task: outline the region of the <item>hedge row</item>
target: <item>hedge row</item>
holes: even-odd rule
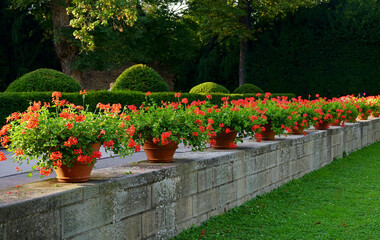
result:
[[[47,102],[51,102],[52,98],[51,97],[52,92],[28,92],[14,93],[2,92],[0,95],[0,126],[4,125],[6,121],[5,118],[14,112],[22,112],[26,110],[31,102],[36,101]],[[146,99],[145,94],[141,92],[134,92],[118,91],[112,92],[104,90],[105,91],[90,91],[85,97],[85,105],[89,105],[89,110],[93,111],[99,102],[106,104],[109,103],[119,103],[123,105],[133,105],[140,106]],[[213,97],[211,101],[215,104],[220,104],[222,97],[227,96],[231,99],[238,99],[255,96],[255,94],[211,94]],[[162,101],[170,102],[177,101],[172,92],[161,92],[157,93],[153,93],[150,97],[158,103]],[[62,98],[77,105],[83,105],[83,101],[82,96],[78,93],[62,93]],[[190,102],[198,100],[206,100],[206,95],[198,94],[182,93],[180,98],[187,98]],[[290,98],[295,97],[295,95],[291,93],[273,93],[272,97],[282,96],[286,96]]]

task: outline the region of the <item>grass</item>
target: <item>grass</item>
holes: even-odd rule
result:
[[[344,158],[336,160],[331,164],[317,171],[308,174],[299,180],[294,180],[271,192],[253,199],[241,206],[233,209],[225,214],[212,218],[198,227],[189,229],[178,235],[175,239],[299,239],[380,239],[380,141]]]

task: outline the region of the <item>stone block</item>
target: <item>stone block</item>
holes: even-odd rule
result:
[[[193,225],[194,227],[194,219],[191,219],[187,220],[177,224],[177,227],[176,232],[179,233],[183,232],[183,231],[192,227]]]
[[[271,174],[270,170],[266,170],[266,171],[259,172],[257,175],[257,188],[260,189],[265,187],[271,184]]]
[[[190,196],[188,197],[187,197],[177,200],[176,204],[175,209],[176,222],[179,223],[192,218],[193,216],[193,198],[194,197]]]
[[[279,164],[279,165],[285,162],[287,162],[291,160],[291,147],[284,147],[286,148],[282,148],[277,151],[277,164]]]
[[[115,206],[109,197],[103,196],[104,197],[95,198],[91,199],[68,206],[61,209],[62,229],[62,237],[65,238],[73,236],[79,233],[84,232],[89,230],[112,222],[114,213],[113,210]]]
[[[298,160],[293,160],[295,161],[291,161],[290,164],[290,172],[291,176],[293,176],[297,174],[298,172],[299,174],[299,165]]]
[[[246,182],[247,182],[246,178],[241,178],[236,181],[236,188],[237,194],[237,198],[241,198],[247,195]]]
[[[296,148],[295,147],[296,153],[296,157],[299,158],[300,158],[305,155],[303,144],[300,144],[295,146]]]
[[[6,228],[5,237],[4,239],[11,240],[27,239],[28,240],[51,239],[61,239],[60,219],[60,215],[59,211],[55,210],[28,216],[17,219],[13,221],[9,221]],[[1,234],[1,227],[0,232]]]
[[[258,182],[257,184],[258,178],[258,174],[254,174],[254,175],[247,176],[246,181],[246,192],[248,195],[252,194],[258,190]]]
[[[198,187],[197,185],[198,191],[198,192],[202,192],[204,191],[212,188],[213,170],[212,168],[206,168],[206,169],[198,171],[198,177],[197,182],[198,180]]]
[[[219,207],[216,209],[209,212],[208,212],[207,216],[208,220],[209,218],[223,214],[227,211],[227,206],[223,207]]]
[[[304,142],[303,145],[303,151],[304,155],[307,155],[312,153],[313,151],[313,143],[309,141],[308,142]]]
[[[155,238],[160,239],[167,238],[168,236],[172,236],[175,232],[175,208],[173,203],[168,206],[158,206],[156,209],[143,213],[142,218],[142,227],[143,239],[151,236],[155,236]]]
[[[246,161],[242,160],[238,160],[233,162],[233,180],[235,180],[243,178],[246,176]]]
[[[216,208],[218,204],[218,193],[216,189],[211,189],[193,196],[193,217],[197,217],[212,210]]]
[[[173,202],[175,200],[175,196],[176,188],[175,190],[176,185],[180,178],[176,177],[177,178],[169,178],[152,184],[152,206],[155,207],[158,205],[165,204],[169,202]]]
[[[252,165],[253,169],[253,173],[261,172],[261,171],[265,170],[267,165],[266,163],[267,159],[266,158],[266,154],[262,154],[257,156],[254,158],[253,167]]]
[[[279,177],[281,180],[286,178],[290,176],[291,176],[290,170],[291,164],[290,162],[285,162],[281,164],[280,164],[278,168],[279,168]]]
[[[271,151],[266,154],[266,169],[271,168],[275,166],[277,166],[277,151]]]
[[[271,181],[272,185],[274,183],[278,183],[276,182],[280,181],[280,175],[279,170],[280,170],[279,166],[274,166],[276,167],[271,167],[273,168],[269,169]]]
[[[183,175],[182,174],[177,183],[176,181],[175,191],[176,200],[177,199],[183,198],[191,195],[197,193],[197,185],[198,177],[197,172],[193,172]]]
[[[141,214],[134,216],[130,217],[119,222],[113,223],[97,228],[91,230],[77,235],[67,239],[70,240],[81,240],[86,239],[90,240],[95,239],[118,239],[129,240],[142,239],[142,225],[141,227],[142,219],[142,215]]]
[[[221,185],[232,181],[232,174],[233,176],[232,168],[232,164],[228,163],[229,164],[225,164],[213,167],[213,187],[216,187]]]
[[[237,201],[237,205],[239,206],[243,205],[243,204],[251,199],[248,195],[247,195],[243,197],[238,199]]]
[[[202,214],[196,217],[195,216],[194,222],[195,226],[199,226],[200,225],[204,222],[208,220],[208,214],[206,213],[204,214]]]
[[[232,182],[227,184],[226,184],[219,187],[218,192],[218,206],[225,206],[226,204],[236,200],[237,199],[236,186],[236,182]]]
[[[132,215],[143,212],[150,209],[152,205],[152,189],[150,185],[146,186],[132,188],[128,188],[114,193],[113,199],[115,215],[115,220],[118,221]]]

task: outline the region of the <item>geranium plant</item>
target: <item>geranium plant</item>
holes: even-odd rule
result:
[[[211,146],[215,145],[215,139],[212,138],[215,137],[219,134],[224,133],[236,132],[237,135],[232,144],[231,142],[230,148],[235,148],[237,147],[236,143],[244,141],[242,139],[247,136],[256,137],[260,140],[259,134],[261,133],[261,127],[266,121],[258,113],[255,108],[256,104],[253,98],[242,99],[229,101],[228,97],[224,97],[220,100],[224,101],[222,106],[212,105],[209,103],[206,104],[207,109],[206,110],[207,127],[206,128],[210,131],[209,135],[211,138],[209,142]],[[205,96],[209,99],[211,99],[211,95]]]
[[[123,147],[115,140],[122,133],[117,126],[116,116],[120,110],[121,106],[116,104],[110,107],[110,111],[105,110],[94,113],[86,110],[81,106],[77,106],[59,98],[63,95],[59,92],[52,93],[52,107],[50,103],[34,102],[25,112],[21,113],[16,112],[7,118],[8,124],[3,127],[0,133],[2,146],[15,153],[15,161],[21,164],[25,161],[29,163],[29,160],[35,159],[38,163],[33,167],[39,170],[41,175],[48,176],[52,171],[52,169],[63,166],[72,167],[75,162],[82,162],[90,164],[94,164],[101,155],[100,151],[93,151],[90,144],[100,143],[104,144],[107,150],[111,150],[125,154],[132,151]],[[82,94],[86,94],[83,90]]]
[[[173,102],[169,103],[163,102],[160,106],[149,98],[150,92],[146,94],[146,102],[139,107],[132,105],[126,106],[120,117],[121,121],[121,127],[125,132],[124,139],[125,145],[131,148],[142,145],[149,140],[151,140],[159,145],[167,145],[171,141],[178,143],[182,143],[186,146],[190,147],[195,151],[202,151],[207,147],[208,131],[206,128],[205,113],[201,108],[204,102],[194,102],[190,104],[186,98],[180,99],[180,93],[174,94],[178,98],[178,102]]]

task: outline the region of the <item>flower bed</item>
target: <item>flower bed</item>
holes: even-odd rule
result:
[[[321,125],[334,123],[344,125],[345,120],[354,120],[358,117],[363,119],[370,114],[377,117],[380,112],[380,96],[374,96],[363,98],[356,98],[352,96],[330,99],[318,97],[314,100],[298,98],[272,97],[269,92],[263,96],[259,93],[254,97],[235,100],[231,100],[227,97],[221,97],[222,104],[218,105],[213,103],[213,96],[207,95],[205,100],[190,101],[179,93],[174,94],[177,101],[156,103],[149,92],[145,94],[145,101],[138,107],[134,105],[121,106],[121,104],[108,104],[98,103],[96,109],[92,112],[85,104],[86,91],[81,91],[83,105],[75,105],[64,100],[60,92],[53,92],[52,97],[52,103],[33,102],[24,113],[15,112],[6,119],[8,123],[0,130],[0,140],[2,145],[15,153],[16,161],[21,163],[30,159],[38,160],[36,167],[44,177],[48,175],[55,169],[65,166],[70,168],[77,162],[86,163],[92,166],[100,156],[100,152],[92,148],[93,144],[100,143],[109,151],[124,156],[140,151],[142,146],[148,143],[160,146],[182,143],[196,151],[203,151],[208,145],[212,146],[216,144],[215,137],[221,134],[227,134],[233,131],[236,135],[228,147],[236,148],[239,141],[246,137],[253,138],[260,142],[264,133],[270,129],[276,135],[295,133],[307,134],[304,130],[313,125],[317,127]],[[5,160],[4,154],[0,152],[0,161]],[[177,145],[173,145],[174,151]]]

